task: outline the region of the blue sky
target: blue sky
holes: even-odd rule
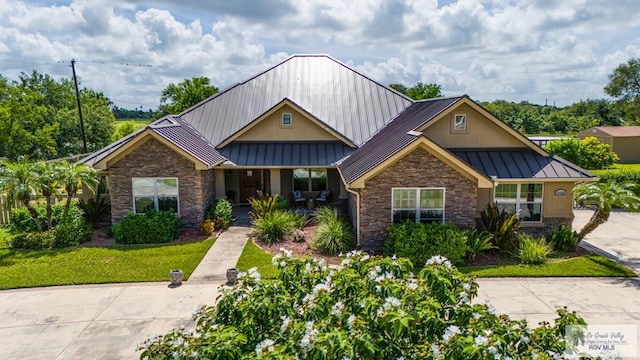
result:
[[[197,76],[208,76],[219,89],[239,82],[297,53],[327,53],[384,84],[401,83],[409,86],[418,81],[441,84],[445,95],[467,94],[479,101],[505,100],[566,105],[582,99],[606,97],[602,90],[613,68],[631,58],[640,57],[640,8],[634,0],[535,0],[523,1],[501,0],[311,0],[307,1],[287,0],[180,1],[159,0],[151,1],[125,0],[36,1],[2,0],[0,4],[0,75],[13,79],[21,72],[41,71],[57,78],[70,76],[69,60],[77,59],[77,71],[83,85],[102,92],[119,106],[127,108],[156,108],[162,91],[169,83]]]

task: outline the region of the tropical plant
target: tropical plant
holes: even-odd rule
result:
[[[637,185],[633,183],[627,182],[619,184],[614,181],[603,183],[586,183],[575,187],[573,193],[577,202],[593,202],[596,208],[594,213],[587,223],[578,233],[578,243],[587,235],[609,219],[610,214],[613,207],[617,207],[631,211],[636,211],[640,210],[640,197],[636,196],[632,191]]]
[[[326,207],[321,207],[316,214],[318,225],[315,235],[312,241],[312,246],[324,254],[331,255],[336,255],[340,253],[345,253],[353,248],[355,239],[351,227],[341,216],[337,209]]]
[[[208,219],[206,219],[203,223],[201,230],[202,234],[207,235],[211,235],[215,229],[215,225],[213,221]]]
[[[560,309],[553,325],[546,322],[535,328],[529,327],[526,320],[512,320],[507,314],[497,314],[493,305],[470,300],[477,296],[478,286],[471,277],[460,273],[447,259],[439,256],[428,259],[426,266],[415,276],[410,260],[372,257],[362,252],[349,252],[338,266],[329,266],[322,260],[311,258],[297,259],[286,253],[274,257],[272,261],[280,270],[276,279],[263,279],[255,268],[243,273],[240,284],[222,291],[216,305],[197,309],[194,315],[195,330],[176,329],[140,344],[141,359],[259,359],[546,359],[562,358],[575,345],[565,332],[566,325],[584,325],[585,321],[573,312]]]
[[[569,227],[565,225],[562,225],[554,231],[546,236],[547,240],[553,247],[554,251],[558,251],[571,252],[575,251],[578,243],[578,234]]]
[[[78,203],[78,207],[83,210],[85,218],[88,224],[93,228],[104,215],[109,211],[110,205],[107,201],[105,197],[101,196],[97,191],[94,196],[86,200],[82,198]]]
[[[291,234],[295,228],[295,223],[293,218],[289,212],[285,211],[275,210],[276,211],[266,212],[261,216],[253,220],[254,232],[254,236],[258,239],[267,243],[270,243],[282,241],[285,237]]]
[[[31,203],[32,197],[36,192],[36,179],[38,175],[34,170],[32,163],[29,163],[25,158],[18,162],[2,162],[0,165],[0,187],[9,198],[19,202],[26,208],[30,216],[36,227],[37,231],[42,232],[42,226],[37,213]]]
[[[248,199],[251,206],[251,210],[249,214],[254,221],[270,213],[272,213],[278,210],[278,202],[279,196],[266,194],[261,191],[257,191],[257,195]]]
[[[538,239],[526,234],[518,234],[518,248],[516,255],[524,264],[537,265],[546,263],[548,257],[553,251],[553,246],[543,238]]]
[[[478,229],[466,230],[467,244],[467,250],[466,257],[471,260],[475,258],[479,253],[494,249],[498,248],[492,244],[493,240],[493,237],[490,233],[482,231],[476,230]]]
[[[58,187],[61,179],[62,179],[62,173],[57,163],[44,161],[39,161],[32,164],[34,173],[35,173],[34,184],[37,191],[44,196],[46,203],[47,229],[52,229],[52,211],[53,201],[52,197],[59,195]]]
[[[227,228],[229,224],[233,218],[233,208],[231,202],[225,199],[220,198],[216,200],[207,213],[206,219],[213,220],[216,228],[221,229]]]
[[[400,223],[394,223],[388,227],[388,233],[385,243],[384,253],[388,256],[406,257],[416,264],[422,265],[430,258],[434,256],[439,255],[446,257],[455,264],[462,264],[465,256],[467,239],[466,234],[451,223],[444,224],[439,222],[424,224],[408,221]]]
[[[65,215],[68,213],[72,198],[76,195],[83,185],[94,191],[98,185],[99,181],[96,172],[92,167],[79,163],[73,163],[65,161],[62,162],[60,167],[61,175],[61,183],[67,195],[67,198],[65,204]]]
[[[14,235],[10,244],[13,248],[29,248],[33,249],[52,248],[58,248],[78,245],[83,242],[90,240],[92,230],[88,227],[83,215],[83,211],[78,207],[72,206],[66,216],[64,214],[64,204],[57,204],[52,207],[52,228],[45,231],[37,231],[27,209],[23,208],[12,209],[11,216],[12,221],[9,230]],[[39,222],[46,222],[47,214],[46,204],[35,204],[34,209],[38,215]]]
[[[493,244],[502,251],[510,251],[515,247],[514,238],[521,225],[522,220],[517,218],[517,214],[498,207],[497,203],[489,203],[481,213],[480,224],[480,230],[490,233],[493,237]]]

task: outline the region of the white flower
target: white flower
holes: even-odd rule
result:
[[[463,303],[468,303],[470,300],[466,291],[464,291],[460,293],[460,298]]]
[[[468,291],[471,289],[471,285],[468,283],[466,282],[462,284],[462,286],[463,290]]]
[[[494,306],[488,298],[486,301],[487,311],[490,314],[496,315],[496,310]]]
[[[481,318],[481,317],[480,313],[474,312],[472,315],[474,319],[478,319]]]
[[[378,265],[375,266],[375,271],[378,273],[382,272],[382,268]]]
[[[451,338],[458,334],[460,334],[460,330],[459,326],[451,325],[445,329],[445,332],[443,336],[443,341],[446,345],[447,344]]]
[[[286,265],[286,263],[283,259],[281,262],[280,260],[279,266],[280,268],[284,268]]]
[[[287,258],[291,258],[292,254],[292,252],[291,251],[281,247],[280,250]]]
[[[385,310],[389,310],[394,307],[399,307],[401,304],[400,300],[398,298],[394,297],[387,297],[385,300],[385,304],[384,302],[383,307]]]
[[[282,316],[281,318],[283,322],[280,329],[281,333],[284,333],[288,327],[291,320],[288,316]]]
[[[318,330],[314,328],[314,321],[310,321],[306,323],[306,329],[304,334],[300,342],[300,346],[304,349],[311,349],[313,348],[313,344],[316,339],[318,334]]]
[[[248,270],[248,276],[252,278],[256,282],[260,282],[261,278],[261,276],[256,267],[253,267]]]
[[[277,265],[279,261],[282,256],[281,254],[277,254],[272,257],[271,261],[274,266],[278,266]],[[282,251],[282,248],[281,249]]]
[[[264,339],[263,341],[256,345],[255,351],[258,357],[260,357],[265,349],[267,349],[267,351],[273,351],[274,349],[274,341],[270,339]]]
[[[431,348],[432,351],[436,357],[439,357],[441,353],[440,352],[439,345],[435,344],[437,343],[432,343]]]
[[[474,338],[474,342],[476,346],[487,346],[488,344],[488,338],[484,336],[479,335]]]
[[[448,268],[452,266],[451,262],[445,257],[440,255],[436,255],[427,260],[426,264],[427,266],[432,265],[443,265]]]
[[[342,312],[344,307],[344,304],[340,301],[339,301],[333,305],[331,310],[330,314],[339,318],[342,316]]]
[[[350,331],[353,331],[353,325],[356,318],[353,314],[349,316],[347,320],[347,324]]]
[[[414,290],[416,290],[418,287],[417,283],[413,282],[412,282],[407,285],[409,289]]]

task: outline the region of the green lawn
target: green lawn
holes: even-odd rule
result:
[[[636,164],[614,164],[610,169],[596,170],[589,170],[589,171],[598,176],[604,173],[614,170],[623,170],[636,171],[640,171],[640,163]]]
[[[7,232],[0,228],[0,270],[2,274],[1,289],[61,285],[135,282],[164,281],[169,282],[169,273],[171,269],[183,269],[186,280],[214,242],[214,238],[203,241],[182,244],[160,245],[122,245],[111,247],[66,249],[56,250],[13,250],[7,247],[3,239]]]
[[[240,257],[237,263],[237,268],[241,271],[245,272],[252,267],[257,267],[261,275],[266,278],[275,278],[278,274],[279,271],[271,262],[273,255],[264,251],[254,244],[250,238],[246,244]]]
[[[552,259],[549,263],[541,265],[523,265],[519,264],[513,265],[489,266],[459,267],[461,272],[480,277],[623,277],[636,276],[633,272],[625,267],[601,256],[597,255],[588,255],[588,256],[566,259]]]
[[[153,120],[151,119],[117,119],[116,122],[116,124],[127,121],[133,121],[135,124],[135,130],[137,130],[145,126],[151,122]]]

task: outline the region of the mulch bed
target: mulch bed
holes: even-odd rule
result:
[[[330,256],[322,254],[312,248],[311,243],[317,227],[317,225],[310,225],[303,228],[305,242],[294,242],[292,237],[286,237],[283,241],[274,243],[269,243],[253,238],[254,243],[263,250],[274,255],[280,253],[280,249],[283,248],[292,252],[292,256],[295,257],[309,256],[325,260],[330,264],[339,264],[342,259],[338,256]]]
[[[99,228],[94,230],[91,240],[81,244],[77,247],[108,247],[118,245],[114,237],[109,237],[106,235],[107,229]],[[193,242],[206,240],[211,237],[217,237],[221,231],[216,231],[211,235],[204,235],[199,231],[192,230],[190,231],[182,231],[179,238],[163,244],[177,244]]]

